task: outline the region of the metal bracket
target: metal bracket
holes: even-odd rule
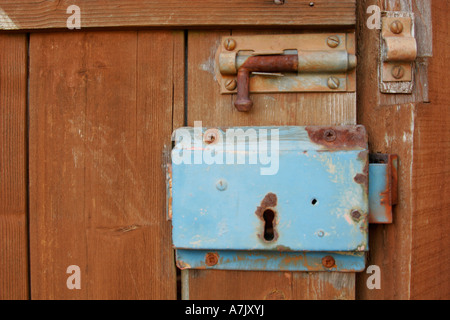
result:
[[[412,93],[414,81],[414,65],[417,55],[417,44],[414,30],[415,26],[413,13],[405,12],[384,12],[385,16],[382,19],[381,39],[380,41],[381,45],[380,68],[379,72],[380,84],[380,89],[381,93],[406,94]]]
[[[371,154],[369,158],[370,159],[369,170],[369,223],[374,224],[391,224],[393,221],[393,216],[392,214],[393,206],[397,204],[398,200],[398,155],[382,154]]]
[[[236,105],[239,111],[249,111],[252,105],[247,93],[312,92],[356,92],[356,78],[355,33],[349,33],[323,34],[266,35],[236,36],[223,37],[216,54],[215,74],[220,87],[221,94],[238,94]]]

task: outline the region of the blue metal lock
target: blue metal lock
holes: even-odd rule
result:
[[[182,269],[199,268],[238,270],[311,271],[331,271],[352,272],[364,270],[368,241],[369,207],[368,192],[369,158],[367,134],[364,126],[320,127],[259,127],[216,129],[206,129],[199,126],[193,128],[181,128],[174,132],[175,143],[172,153],[170,184],[170,207],[173,229],[173,244],[176,249],[177,266]]]

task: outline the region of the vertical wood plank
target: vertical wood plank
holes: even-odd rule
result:
[[[250,113],[238,113],[234,106],[234,96],[220,94],[214,71],[214,57],[223,35],[254,33],[251,31],[189,31],[188,41],[188,125],[193,126],[195,121],[201,121],[204,127],[225,126],[314,125],[340,125],[356,123],[356,93],[334,93],[318,94],[314,93],[296,94],[269,94],[251,95],[255,105]],[[194,271],[184,271],[184,296],[194,300],[203,299],[355,299],[355,274],[307,274],[288,272],[254,272],[232,271],[196,270]],[[275,31],[265,31],[269,33],[278,33]]]
[[[450,118],[448,91],[449,83],[448,50],[449,46],[448,1],[410,1],[396,0],[384,1],[366,0],[358,3],[359,57],[369,57],[366,61],[359,59],[358,75],[360,80],[358,95],[358,119],[368,129],[371,152],[395,153],[399,155],[400,162],[399,181],[399,203],[394,209],[394,223],[388,226],[374,225],[370,227],[370,252],[368,265],[378,265],[381,269],[381,290],[369,290],[365,284],[369,275],[362,273],[357,276],[357,298],[370,300],[377,299],[446,299],[450,297],[449,275],[450,239],[448,232],[450,225],[449,211],[450,203],[446,195],[449,189],[449,167],[448,156],[450,152],[448,129]],[[421,86],[429,85],[429,103],[423,103],[417,95],[392,95],[388,97],[379,93],[377,78],[372,76],[377,72],[378,57],[379,43],[378,32],[365,28],[366,8],[371,4],[381,5],[382,9],[399,10],[409,9],[415,11],[419,8],[425,12],[432,3],[432,22],[423,15],[418,15],[422,27],[433,22],[433,51],[429,46],[429,40],[424,40],[426,32],[418,34],[419,51],[425,56],[433,53],[433,57],[429,59],[429,84],[418,79],[415,91],[422,90]]]
[[[32,34],[30,46],[30,203],[32,299],[176,299],[175,271],[171,244],[171,230],[165,215],[165,187],[162,169],[162,152],[165,142],[172,132],[173,106],[182,104],[183,96],[175,95],[173,89],[183,82],[183,74],[174,66],[183,62],[175,51],[183,40],[183,34],[177,31],[100,32]],[[68,290],[66,268],[70,265],[78,265],[81,270],[81,290]]]
[[[26,109],[27,105],[27,36],[23,34],[0,34],[0,41],[0,173],[0,300],[7,299],[28,299],[29,295],[28,272],[28,242],[27,209],[27,145],[26,141],[27,127]]]
[[[449,93],[450,82],[449,78],[450,68],[448,64],[450,60],[450,32],[448,20],[450,13],[450,6],[449,1],[433,0],[432,5],[433,38],[434,40],[433,57],[430,61],[429,83],[430,95],[430,104],[417,104],[417,116],[415,126],[414,151],[414,175],[413,188],[415,203],[413,226],[413,238],[411,268],[411,299],[439,299],[446,300],[450,299],[450,199],[448,195],[450,191],[450,102]]]

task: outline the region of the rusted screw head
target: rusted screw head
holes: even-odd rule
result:
[[[403,29],[404,28],[402,23],[398,20],[395,20],[395,21],[391,23],[390,28],[391,32],[395,34],[399,34],[402,33]]]
[[[335,131],[331,129],[329,129],[324,132],[324,137],[325,141],[330,142],[334,142],[336,140],[337,136]]]
[[[340,86],[340,80],[337,78],[335,77],[331,77],[329,78],[327,83],[329,88],[335,90],[339,88]]]
[[[328,36],[327,42],[328,46],[332,48],[335,48],[339,46],[340,44],[340,40],[338,36],[337,35],[333,35],[329,37]]]
[[[227,38],[224,43],[224,45],[225,49],[229,51],[233,51],[236,47],[236,42],[235,40],[231,38]]]
[[[335,265],[335,259],[331,256],[327,256],[323,258],[322,259],[322,264],[324,267],[329,269],[334,267]]]
[[[396,79],[402,79],[404,77],[405,71],[403,67],[398,65],[393,67],[391,72],[392,76]]]
[[[358,210],[353,210],[351,213],[351,218],[355,221],[357,222],[360,221],[362,215],[361,214]]]
[[[217,143],[219,139],[219,134],[217,129],[209,129],[204,133],[203,138],[204,143],[209,144]]]
[[[236,89],[237,85],[237,81],[233,79],[230,79],[226,80],[225,84],[225,88],[230,91],[232,91]]]
[[[219,258],[217,254],[215,253],[207,253],[205,257],[205,262],[207,266],[214,266],[218,264]]]

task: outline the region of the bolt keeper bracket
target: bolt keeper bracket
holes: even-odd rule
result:
[[[414,63],[417,57],[417,42],[415,38],[414,25],[414,14],[407,12],[385,12],[382,20],[381,37],[380,42],[381,46],[380,55],[380,67],[379,71],[380,85],[380,90],[382,93],[405,94],[409,94],[412,92],[414,80]]]

